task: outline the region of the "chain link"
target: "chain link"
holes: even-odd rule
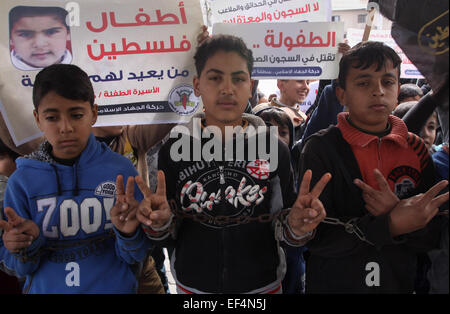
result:
[[[363,232],[359,228],[356,224],[359,218],[353,218],[347,221],[348,222],[343,222],[336,218],[329,217],[325,217],[323,221],[321,222],[328,224],[335,225],[339,225],[343,226],[346,232],[351,234],[354,233],[360,240],[368,243],[372,245],[374,245],[373,243],[366,239]]]
[[[197,222],[202,223],[208,223],[220,226],[233,225],[242,225],[247,224],[253,222],[267,223],[272,221],[276,219],[280,216],[285,215],[289,212],[289,209],[285,209],[274,213],[266,213],[255,217],[245,216],[240,215],[235,217],[227,216],[210,216],[203,213],[199,213],[195,214],[188,213],[178,210],[176,212],[176,216],[178,217],[191,219]]]

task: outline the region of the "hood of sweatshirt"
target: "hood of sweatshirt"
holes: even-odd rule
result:
[[[22,168],[32,168],[39,171],[46,171],[50,170],[54,172],[56,183],[58,187],[58,195],[61,195],[61,185],[59,172],[60,173],[72,170],[73,176],[73,180],[72,185],[75,195],[78,195],[78,171],[88,166],[94,168],[96,163],[102,159],[98,158],[109,149],[104,143],[98,143],[92,133],[91,133],[86,146],[77,160],[72,166],[64,165],[56,162],[52,156],[51,153],[52,148],[50,143],[46,141],[41,144],[37,150],[30,154],[16,160],[18,170]]]

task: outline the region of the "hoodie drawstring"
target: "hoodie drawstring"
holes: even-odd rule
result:
[[[61,187],[59,178],[56,165],[52,164],[50,164],[54,170],[56,178],[57,187],[58,191],[58,196],[62,195]]]

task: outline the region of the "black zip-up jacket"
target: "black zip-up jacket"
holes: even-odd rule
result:
[[[361,171],[350,146],[344,139],[338,127],[330,126],[307,139],[301,155],[300,175],[310,168],[313,174],[311,186],[315,184],[325,172],[332,172],[332,178],[325,188],[320,197],[327,213],[327,217],[336,218],[343,222],[355,219],[356,225],[361,231],[360,235],[365,237],[370,243],[362,240],[354,233],[347,232],[343,226],[323,223],[317,227],[315,237],[306,244],[311,254],[307,262],[306,293],[413,293],[417,254],[438,246],[440,225],[444,221],[436,216],[424,229],[394,238],[390,236],[388,215],[373,216],[366,210],[361,190],[352,182],[357,178],[362,179]],[[413,194],[421,193],[429,189],[435,182],[433,164],[430,160],[427,167],[420,173],[420,182]]]
[[[285,260],[278,240],[286,241],[286,229],[280,222],[282,218],[266,221],[270,214],[276,214],[292,205],[296,197],[288,147],[275,137],[275,144],[279,154],[270,156],[278,159],[278,166],[276,170],[268,172],[265,156],[259,155],[254,158],[234,158],[230,161],[223,161],[223,151],[221,157],[208,161],[202,155],[199,161],[191,161],[199,148],[191,147],[189,154],[189,161],[174,161],[181,150],[179,144],[183,142],[178,138],[171,138],[164,144],[159,153],[158,168],[165,172],[167,197],[175,216],[171,237],[167,236],[165,245],[173,245],[175,249],[171,259],[172,269],[179,291],[196,293],[266,293],[279,291],[281,281],[285,272]],[[264,122],[256,116],[243,114],[244,119],[253,127],[265,126]],[[195,125],[200,128],[200,119],[193,119],[187,127],[182,126],[190,135]],[[210,138],[202,138],[201,149],[210,151]],[[191,136],[187,136],[189,144],[196,140]],[[249,147],[246,140],[244,152]],[[171,134],[176,134],[176,127]],[[233,149],[239,152],[243,149]],[[251,136],[246,138],[250,141]]]

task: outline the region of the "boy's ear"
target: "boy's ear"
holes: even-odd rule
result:
[[[37,125],[39,129],[41,129],[40,124],[39,116],[37,111],[35,108],[33,111],[33,115],[35,119]]]
[[[200,81],[199,77],[195,76],[194,75],[193,82],[194,92],[195,96],[199,97],[200,95],[201,97],[200,88]]]
[[[255,81],[253,79],[249,80],[251,81],[250,91],[250,95],[249,99],[251,99],[253,97],[253,93],[252,92],[254,87]]]
[[[98,105],[96,104],[94,104],[92,108],[93,116],[91,125],[94,125],[96,123],[98,115]]]
[[[280,91],[281,92],[283,88],[283,81],[279,79],[277,81],[277,86]]]
[[[338,86],[336,88],[336,96],[339,101],[339,103],[343,106],[347,105],[346,104],[345,95],[345,90],[342,88]]]

